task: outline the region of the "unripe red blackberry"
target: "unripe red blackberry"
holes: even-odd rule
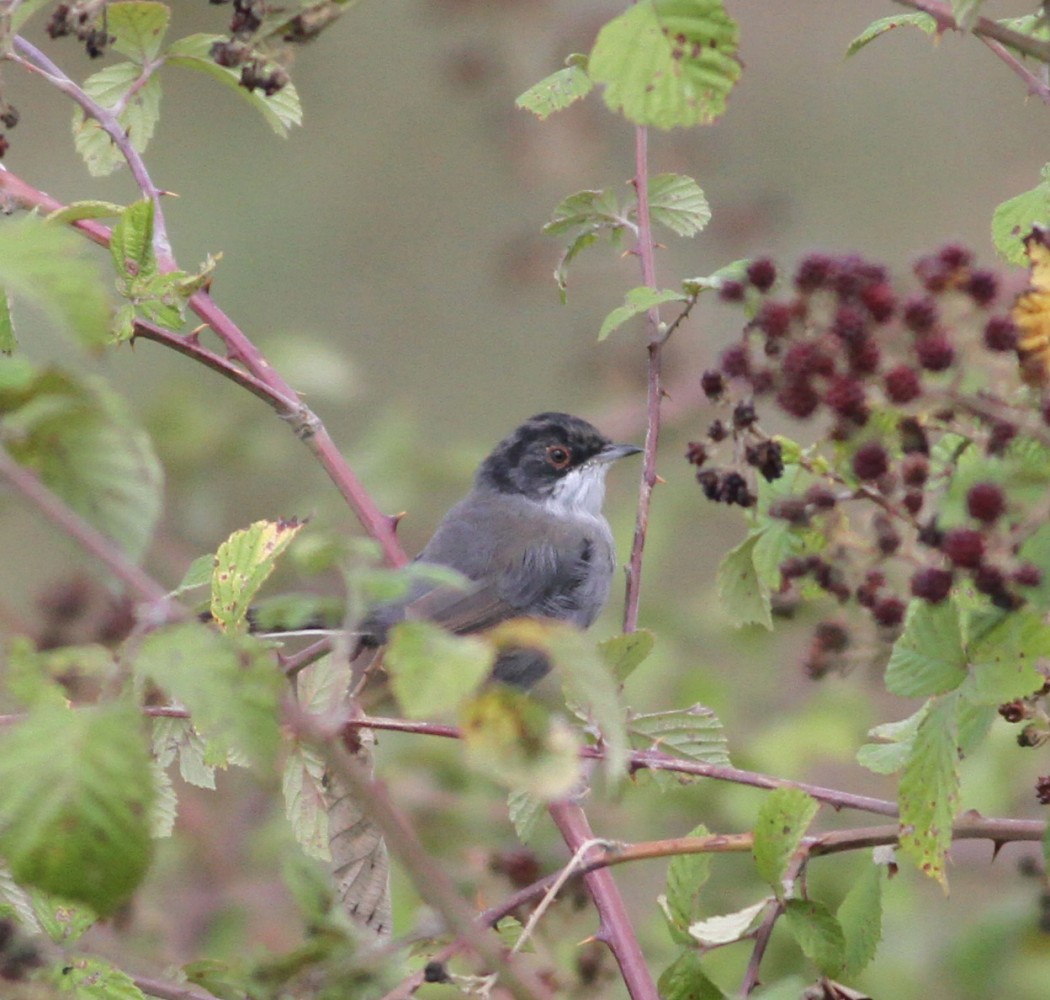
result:
[[[884,375],[884,386],[887,398],[892,402],[901,405],[911,402],[921,394],[922,388],[919,373],[913,368],[905,364],[899,364]]]
[[[870,481],[878,479],[888,470],[889,464],[888,456],[884,448],[876,442],[869,442],[858,449],[855,453],[852,460],[852,468],[855,475],[862,481]]]
[[[905,304],[902,317],[905,327],[917,334],[924,334],[932,331],[938,320],[939,312],[936,303],[929,297],[909,299]]]
[[[858,414],[865,413],[867,409],[864,387],[857,379],[843,375],[837,375],[830,380],[824,393],[824,401],[835,413],[848,418]]]
[[[998,292],[998,279],[994,273],[986,270],[974,270],[965,284],[963,288],[978,306],[988,306],[994,301]]]
[[[826,487],[820,484],[815,484],[807,489],[805,496],[806,502],[814,507],[818,510],[828,510],[836,507],[837,499],[834,493]]]
[[[790,346],[784,354],[781,363],[781,368],[786,376],[805,378],[820,374],[825,375],[830,374],[834,366],[834,361],[818,344],[812,341],[798,341]]]
[[[901,544],[901,538],[892,520],[883,513],[878,513],[873,520],[873,526],[876,536],[876,546],[881,555],[887,556],[893,555],[899,548]]]
[[[1015,569],[1011,576],[1014,583],[1023,587],[1033,587],[1038,586],[1042,581],[1043,576],[1042,572],[1038,567],[1031,563],[1023,563]]]
[[[986,450],[989,455],[1000,455],[1004,454],[1010,443],[1016,436],[1018,432],[1016,425],[1003,421],[998,421],[993,425],[989,437]]]
[[[853,374],[862,375],[871,374],[878,370],[881,359],[881,351],[875,339],[870,336],[865,336],[850,344],[847,351],[850,370]]]
[[[983,482],[975,485],[968,490],[966,499],[968,512],[973,517],[987,524],[995,522],[1003,513],[1006,505],[1005,496],[1001,487],[995,483]]]
[[[985,540],[982,534],[976,530],[964,528],[955,528],[946,532],[941,544],[941,550],[954,565],[964,568],[975,568],[980,564],[985,552]]]
[[[771,339],[775,339],[785,336],[790,330],[792,319],[792,311],[790,306],[786,303],[769,300],[764,302],[754,321],[755,326]]]
[[[704,371],[701,377],[701,387],[706,397],[710,400],[714,401],[720,398],[723,394],[726,388],[725,380],[722,373],[716,369],[709,369]]]
[[[765,395],[771,391],[775,387],[776,381],[773,371],[767,367],[752,372],[749,379],[753,393],[757,396]]]
[[[896,309],[896,297],[890,285],[884,282],[866,286],[861,292],[860,298],[874,320],[878,323],[885,323],[892,317]]]
[[[919,259],[914,266],[914,272],[917,278],[926,290],[932,293],[939,293],[944,291],[948,286],[951,279],[953,269],[937,257],[928,256]]]
[[[1018,337],[1017,329],[1012,320],[1007,316],[993,316],[988,320],[983,332],[983,341],[986,348],[993,351],[1002,352],[1007,352],[1015,349]]]
[[[772,287],[776,280],[776,266],[770,258],[757,258],[749,263],[746,270],[747,277],[751,284],[760,292],[767,292]]]
[[[745,287],[743,283],[737,280],[724,280],[719,287],[718,294],[723,301],[735,303],[743,300],[745,295]]]
[[[816,411],[820,404],[819,395],[808,380],[800,379],[792,379],[783,386],[777,395],[776,399],[781,408],[790,415],[802,419],[808,418]]]
[[[845,343],[851,343],[859,340],[867,334],[867,320],[861,311],[852,305],[845,304],[838,308],[830,326],[831,333],[837,337]]]
[[[798,497],[784,497],[774,500],[769,506],[768,513],[771,518],[783,520],[797,526],[804,526],[810,524],[810,517],[805,501]]]
[[[902,499],[902,503],[904,507],[912,516],[916,516],[921,511],[924,501],[924,492],[920,489],[907,490]]]
[[[810,563],[809,559],[801,557],[789,557],[779,566],[783,579],[786,581],[803,577],[810,571]]]
[[[938,251],[938,258],[944,265],[952,270],[959,270],[971,266],[974,260],[974,254],[970,249],[961,244],[952,242],[944,245]]]
[[[916,572],[911,579],[911,592],[915,597],[933,604],[939,603],[946,599],[950,592],[952,581],[952,572],[932,567],[927,567]]]
[[[903,620],[906,608],[905,602],[896,596],[889,596],[877,601],[872,608],[872,614],[875,621],[883,627],[897,627]]]
[[[825,286],[833,272],[834,266],[832,259],[824,254],[810,254],[800,261],[794,280],[795,287],[801,292],[807,294]]]
[[[920,338],[915,345],[915,349],[920,365],[927,370],[937,372],[943,371],[951,366],[955,358],[955,350],[951,343],[945,335],[938,333],[934,333]]]

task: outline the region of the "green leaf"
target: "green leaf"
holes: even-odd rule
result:
[[[14,917],[22,928],[33,934],[41,934],[43,930],[37,917],[30,894],[16,883],[7,868],[0,864],[0,911],[5,917]]]
[[[238,69],[218,66],[209,54],[214,42],[226,40],[225,36],[212,34],[195,34],[175,41],[167,49],[164,58],[168,64],[182,67],[203,73],[217,80],[259,111],[276,134],[285,137],[292,126],[302,125],[302,110],[299,96],[293,84],[289,83],[274,95],[267,97],[258,91],[240,86],[240,73]]]
[[[524,791],[516,790],[511,790],[508,795],[508,808],[509,816],[519,840],[523,843],[527,843],[533,833],[536,824],[544,810],[544,802]]]
[[[192,716],[194,727],[209,746],[205,764],[225,759],[232,750],[243,751],[258,762],[271,759],[278,741],[277,706],[283,682],[268,653],[256,640],[215,630],[196,622],[165,627],[151,632],[143,641],[133,664],[136,677],[140,682],[148,679],[187,707]]]
[[[188,718],[168,717],[158,717],[153,720],[153,752],[158,764],[166,769],[177,757],[181,779],[194,786],[215,790],[215,766],[206,762],[207,746]]]
[[[701,890],[710,875],[711,855],[702,853],[675,855],[669,862],[666,883],[667,910],[677,927],[684,931],[700,917],[699,899]],[[689,837],[701,838],[709,835],[708,828],[701,823],[689,833]]]
[[[907,14],[892,15],[880,18],[871,23],[864,31],[849,43],[846,53],[847,58],[855,54],[875,39],[888,32],[900,26],[912,26],[920,29],[929,35],[933,35],[937,30],[937,22],[933,17],[925,13],[905,13]]]
[[[263,584],[273,571],[277,560],[302,528],[302,522],[292,519],[276,521],[256,521],[246,529],[235,531],[218,548],[212,573],[212,594],[210,610],[214,618],[226,630],[243,630],[247,624],[247,613],[251,602]]]
[[[615,309],[606,316],[601,326],[598,336],[598,342],[605,340],[609,334],[634,317],[664,303],[672,301],[686,301],[687,297],[683,293],[673,290],[656,290],[642,285],[628,291],[625,297],[625,304]]]
[[[327,804],[324,785],[325,765],[323,757],[313,748],[297,742],[292,747],[285,762],[282,780],[282,788],[286,814],[298,842],[307,855],[325,861],[331,861],[331,853],[329,848]]]
[[[1011,263],[1025,267],[1028,263],[1023,242],[1024,238],[1036,224],[1045,226],[1050,224],[1050,163],[1042,167],[1040,183],[1030,190],[1002,202],[994,211],[991,226],[992,240],[998,252]]]
[[[6,290],[0,287],[0,355],[11,355],[17,347],[17,341],[14,330],[11,316],[9,299]]]
[[[817,801],[800,789],[782,787],[773,790],[766,798],[760,807],[753,833],[753,854],[759,876],[772,885],[779,896],[784,889],[782,883],[789,863],[819,808]]]
[[[122,401],[96,382],[76,382],[72,376],[54,369],[37,370],[14,359],[0,359],[0,419],[10,442],[7,449],[18,462],[34,469],[48,487],[91,524],[117,543],[132,560],[140,558],[151,538],[161,505],[162,472],[146,432],[131,423]],[[5,391],[4,369],[19,370],[19,384]]]
[[[34,909],[42,929],[56,944],[69,945],[76,941],[99,920],[97,915],[86,906],[78,906],[63,898],[35,890],[31,893]]]
[[[174,597],[179,596],[191,590],[210,585],[212,573],[215,562],[215,556],[209,552],[194,559],[188,568],[179,584],[172,593]]]
[[[460,723],[468,758],[477,770],[505,787],[524,792],[543,801],[551,801],[566,795],[576,786],[580,776],[579,744],[575,733],[563,720],[552,715],[539,703],[520,691],[501,685],[489,685],[462,707]]]
[[[701,956],[696,950],[689,949],[681,952],[675,960],[660,976],[657,987],[661,1000],[725,1000],[725,995],[707,976],[703,969]]]
[[[885,867],[874,863],[867,863],[859,877],[855,879],[839,907],[836,915],[844,937],[843,968],[845,975],[851,979],[857,976],[873,959],[882,935],[882,889],[885,876]]]
[[[296,677],[296,694],[300,707],[311,714],[324,715],[339,709],[343,702],[349,679],[347,664],[334,654],[328,654],[299,672]]]
[[[717,916],[694,922],[689,928],[689,935],[704,946],[716,946],[730,943],[741,939],[748,931],[758,916],[769,903],[770,899],[763,899],[757,903],[732,913]]]
[[[772,631],[771,599],[769,587],[761,581],[753,558],[759,535],[752,535],[739,544],[724,557],[718,569],[717,580],[719,598],[724,610],[734,625],[759,624]]]
[[[803,539],[800,533],[789,521],[781,519],[771,519],[753,534],[756,539],[752,553],[752,559],[755,570],[762,585],[770,592],[779,591],[782,581],[781,565],[790,557],[796,554],[803,547]]]
[[[821,902],[809,899],[790,899],[785,902],[784,913],[788,929],[805,955],[812,960],[825,975],[834,977],[840,974],[844,964],[846,943],[842,929],[835,917]]]
[[[66,960],[55,966],[50,977],[52,983],[59,988],[62,994],[71,994],[74,1000],[145,1000],[145,996],[128,975],[102,959],[83,956],[78,956]]]
[[[125,902],[147,872],[152,852],[148,819],[154,793],[150,759],[141,732],[137,707],[121,703],[74,710],[46,706],[33,710],[25,720],[0,735],[0,849],[17,881],[89,906],[101,915],[108,915]]]
[[[860,747],[857,753],[857,762],[875,773],[884,774],[894,773],[903,768],[911,754],[916,734],[920,725],[928,710],[928,705],[924,704],[916,713],[906,719],[892,723],[885,723],[870,730],[868,736],[887,741],[880,744],[866,744]]]
[[[142,76],[151,72],[132,62],[123,62],[105,68],[87,79],[83,85],[85,91],[99,104],[114,114],[134,150],[144,152],[154,132],[160,114],[161,88],[159,79],[155,75]],[[82,109],[77,108],[73,115],[74,146],[93,176],[107,176],[124,163],[124,156],[96,118],[86,116]]]
[[[19,32],[28,19],[41,8],[51,1],[49,0],[27,0],[19,4],[10,14],[11,31],[15,33]]]
[[[597,644],[599,652],[617,681],[622,684],[651,653],[655,644],[655,634],[646,629],[640,629],[633,632],[620,634]]]
[[[489,675],[495,660],[494,650],[484,640],[469,636],[456,636],[432,623],[424,621],[405,621],[392,628],[383,663],[391,678],[392,689],[404,713],[411,718],[426,718],[456,710],[482,683]]]
[[[631,717],[628,722],[628,731],[636,748],[659,751],[675,757],[720,766],[729,766],[729,757],[721,722],[712,710],[702,705],[696,704],[688,708],[670,710]]]
[[[591,53],[588,72],[594,82],[605,84],[604,100],[609,108],[634,123],[667,129],[680,126],[688,127],[711,122],[723,113],[727,96],[741,73],[735,54],[738,43],[737,25],[725,12],[722,0],[642,0],[602,27]]]
[[[44,220],[50,223],[67,225],[80,220],[119,217],[125,212],[125,206],[110,202],[93,200],[86,200],[71,203],[46,215]]]
[[[886,671],[886,687],[891,693],[906,697],[925,697],[953,690],[966,679],[966,656],[963,648],[958,608],[953,600],[935,604],[914,599],[910,604],[903,632],[894,645]]]
[[[668,173],[654,176],[649,180],[649,208],[652,219],[667,227],[681,237],[692,237],[705,228],[711,217],[710,207],[700,187],[692,177]]]
[[[973,643],[970,649],[971,673],[965,691],[966,697],[977,704],[996,705],[1032,694],[1043,685],[1045,678],[1035,665],[1042,658],[1050,656],[1050,628],[1039,615],[1023,610],[997,615],[998,622]]]
[[[202,987],[221,1000],[251,1000],[257,994],[246,971],[238,965],[214,959],[204,959],[185,964],[181,969],[189,982]]]
[[[150,276],[157,268],[152,244],[154,208],[152,201],[144,199],[129,205],[123,212],[120,219],[113,228],[110,243],[110,253],[118,273],[127,281]]]
[[[980,7],[985,0],[951,0],[952,11],[958,28],[963,31],[969,31],[978,17]]]
[[[156,795],[150,814],[150,836],[154,839],[168,838],[172,835],[177,814],[178,801],[173,784],[167,772],[157,761],[153,761],[151,767]]]
[[[564,109],[587,95],[593,88],[593,84],[587,73],[587,58],[581,55],[569,56],[566,67],[545,78],[532,86],[516,99],[515,105],[534,114],[543,121],[555,111]]]
[[[683,287],[686,292],[691,295],[697,294],[705,290],[719,290],[728,282],[746,283],[746,273],[752,259],[746,258],[734,261],[718,269],[710,275],[691,278],[683,281]]]
[[[542,229],[546,235],[557,236],[572,232],[579,229],[598,229],[602,228],[621,229],[625,226],[627,221],[613,193],[608,189],[580,191],[566,197],[555,207],[550,220]]]
[[[933,700],[917,731],[912,751],[900,780],[898,795],[900,811],[900,853],[911,860],[921,871],[946,886],[945,858],[951,843],[952,826],[958,797],[958,696],[954,693]]]
[[[160,51],[162,41],[168,27],[170,12],[167,4],[145,0],[135,0],[135,2],[114,2],[106,5],[106,29],[113,37],[112,46],[115,50],[141,64],[155,59]]]
[[[74,334],[80,343],[89,347],[97,347],[107,342],[110,305],[98,263],[83,256],[84,243],[75,233],[45,223],[33,214],[16,219],[4,220],[0,226],[0,285],[11,295],[28,300],[43,311],[53,322]]]

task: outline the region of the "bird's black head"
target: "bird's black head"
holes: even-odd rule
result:
[[[526,421],[499,444],[482,463],[476,477],[478,484],[506,493],[522,494],[538,501],[554,496],[558,484],[585,466],[595,469],[598,480],[603,480],[605,466],[616,459],[642,450],[634,446],[614,444],[587,421],[565,413],[550,412],[537,415]]]

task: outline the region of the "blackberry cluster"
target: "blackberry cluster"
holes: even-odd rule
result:
[[[226,68],[241,68],[240,85],[249,91],[260,90],[269,98],[288,85],[290,78],[286,70],[252,44],[254,37],[262,26],[268,7],[266,0],[232,0],[233,11],[228,29],[231,37],[214,42],[210,51],[211,58],[219,65]],[[222,5],[230,0],[210,0],[213,4]]]
[[[107,31],[105,15],[105,0],[78,0],[78,2],[64,2],[57,5],[47,22],[46,31],[52,39],[72,35],[82,42],[89,57],[97,58],[104,54],[114,39]]]

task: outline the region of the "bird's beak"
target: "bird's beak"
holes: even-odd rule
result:
[[[596,456],[598,461],[604,463],[610,463],[627,456],[642,452],[643,448],[629,444],[610,444],[603,448],[601,452]]]

